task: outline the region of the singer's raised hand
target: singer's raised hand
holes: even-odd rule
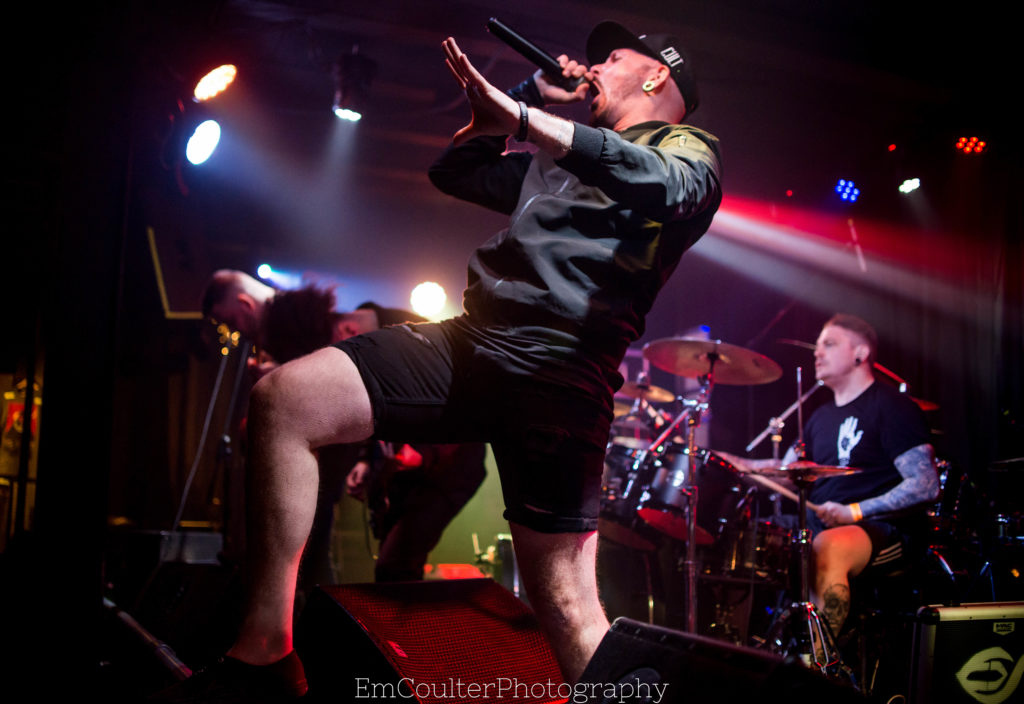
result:
[[[517,131],[519,122],[519,107],[513,99],[493,86],[479,73],[459,47],[453,38],[449,37],[442,43],[446,64],[457,82],[466,93],[472,110],[472,120],[454,135],[453,144],[458,145],[475,136],[512,134]]]

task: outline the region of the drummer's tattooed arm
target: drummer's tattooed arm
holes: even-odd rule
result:
[[[891,512],[907,507],[937,499],[940,492],[938,477],[934,461],[934,450],[930,444],[924,444],[915,447],[899,455],[893,462],[903,478],[902,482],[884,494],[860,502],[860,507],[864,517]]]

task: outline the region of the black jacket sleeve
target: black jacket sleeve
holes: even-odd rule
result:
[[[506,152],[506,136],[479,137],[457,147],[451,145],[429,169],[429,179],[443,193],[510,215],[518,201],[523,179],[533,157],[529,152]],[[523,101],[532,106],[540,106],[542,102],[540,94],[532,78],[507,91],[514,99]]]

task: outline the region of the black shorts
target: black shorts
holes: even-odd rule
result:
[[[906,564],[907,560],[912,559],[919,544],[918,533],[918,522],[912,518],[900,518],[893,521],[874,520],[870,519],[860,521],[854,524],[866,532],[871,542],[871,555],[865,570],[890,571]],[[808,527],[814,536],[826,528],[816,515],[808,511]]]
[[[596,399],[567,386],[536,382],[528,375],[509,372],[479,345],[475,330],[468,334],[465,322],[458,319],[441,323],[393,326],[336,344],[354,360],[371,399],[376,438],[393,441],[443,443],[480,441],[491,443],[498,467],[508,520],[544,533],[595,531],[600,507],[600,484],[611,416],[611,389],[605,398]]]

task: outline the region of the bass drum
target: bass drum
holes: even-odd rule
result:
[[[729,525],[713,559],[705,562],[705,566],[710,568],[711,573],[736,579],[767,583],[785,588],[793,555],[793,535],[790,530],[767,519],[756,521],[743,521]]]
[[[736,519],[745,494],[741,473],[730,463],[708,450],[698,449],[693,462],[687,447],[682,445],[670,445],[662,455],[652,461],[652,471],[649,485],[640,498],[637,514],[649,525],[659,532],[681,541],[689,540],[686,513],[688,498],[687,490],[691,472],[695,472],[695,483],[698,489],[697,516],[697,545],[711,545],[722,535],[724,526]]]
[[[658,537],[639,517],[637,512],[644,489],[644,483],[650,467],[650,460],[645,458],[645,449],[650,442],[630,437],[616,437],[609,443],[604,466],[599,524],[599,535],[612,541],[638,550],[651,551],[656,549]]]

